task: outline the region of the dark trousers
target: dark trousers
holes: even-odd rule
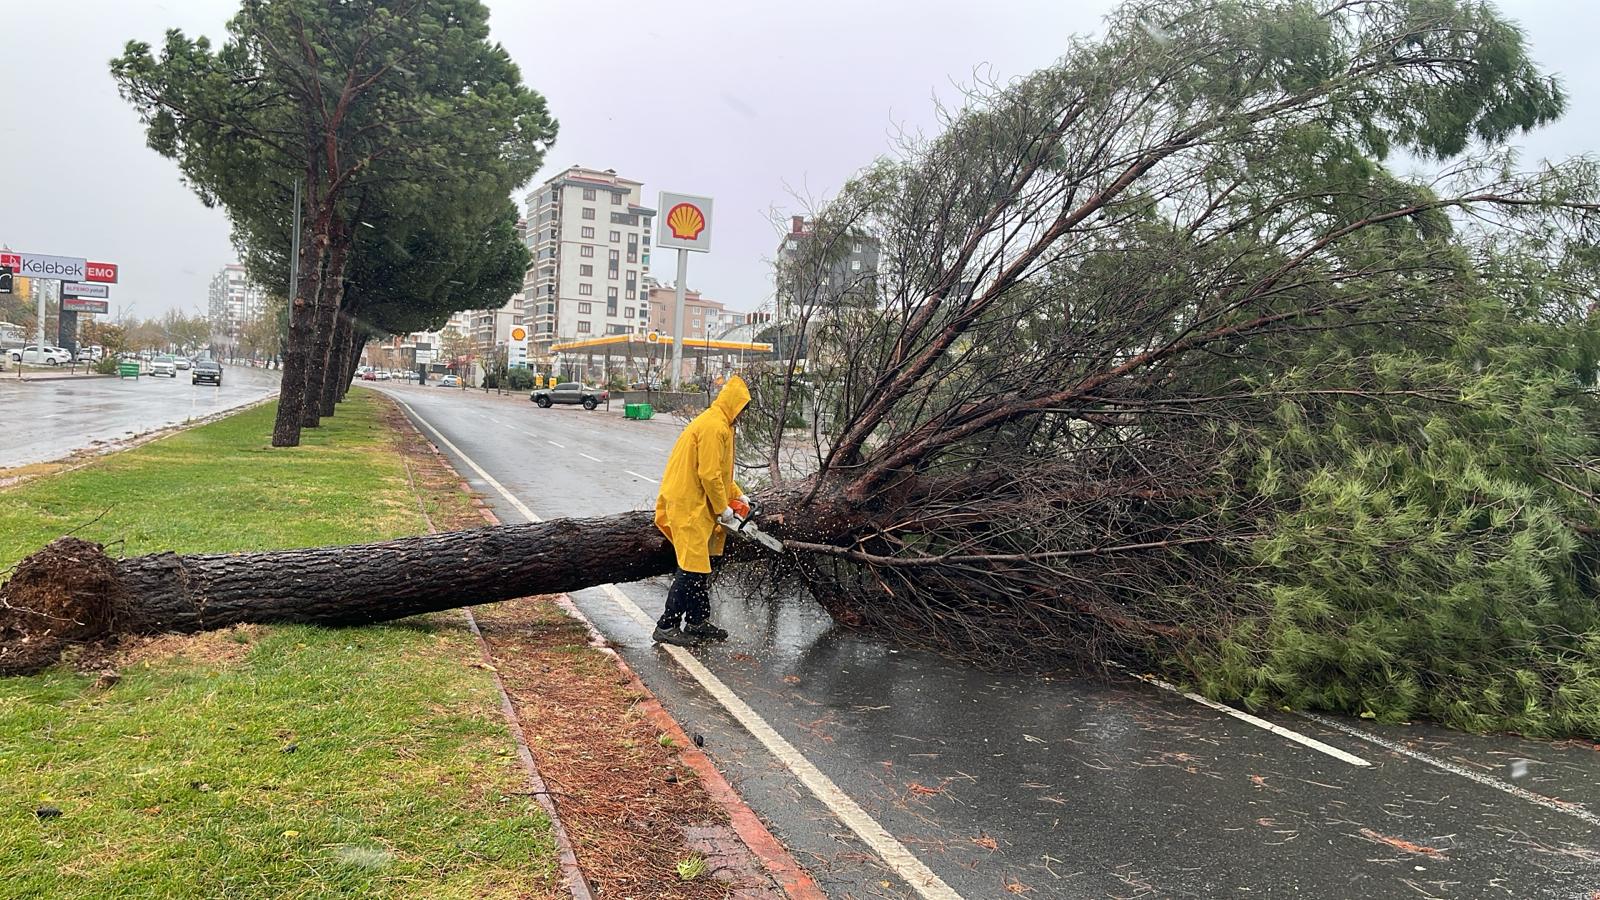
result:
[[[663,628],[678,627],[681,618],[685,624],[697,624],[708,621],[710,614],[709,574],[684,571],[679,568],[667,595],[664,613],[656,623]]]

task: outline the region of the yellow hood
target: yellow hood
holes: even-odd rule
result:
[[[741,377],[735,375],[730,377],[713,402],[712,406],[723,414],[730,425],[736,416],[749,404],[751,397],[748,387]]]

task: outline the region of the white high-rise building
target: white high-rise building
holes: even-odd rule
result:
[[[243,326],[262,314],[265,304],[265,292],[249,278],[242,264],[234,263],[223,266],[213,278],[210,285],[208,311],[214,338],[232,340]]]
[[[527,195],[526,243],[533,257],[523,285],[525,322],[531,334],[530,359],[547,361],[551,344],[615,334],[644,334],[648,328],[649,304],[644,282],[649,269],[652,225],[655,210],[642,205],[641,183],[618,176],[614,170],[599,171],[575,166],[555,176]]]

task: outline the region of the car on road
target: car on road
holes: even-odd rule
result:
[[[440,380],[438,386],[443,387],[456,387],[460,385],[459,379],[456,375],[450,374],[446,374]]]
[[[17,363],[56,365],[69,364],[73,363],[73,354],[64,348],[48,346],[29,345],[24,347],[10,350],[9,355],[12,361]]]
[[[177,368],[175,359],[168,355],[162,355],[152,358],[150,365],[150,375],[165,375],[175,379],[177,375]]]
[[[179,356],[174,359],[176,369],[181,370],[190,370],[192,363],[189,358]]]
[[[191,374],[192,384],[199,384],[205,382],[213,383],[219,387],[222,383],[222,366],[213,359],[203,359],[195,362]]]
[[[381,371],[377,373],[377,380],[383,381],[392,380],[392,375],[387,371]]]
[[[369,370],[360,373],[360,380],[373,381],[379,380],[376,372]]]
[[[600,403],[608,401],[609,392],[602,389],[589,388],[577,382],[557,383],[554,388],[544,389],[535,389],[530,395],[530,400],[541,408],[548,408],[556,404],[581,405],[587,410],[594,410]]]

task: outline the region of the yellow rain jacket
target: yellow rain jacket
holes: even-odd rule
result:
[[[655,512],[655,524],[674,546],[679,568],[689,572],[710,573],[710,556],[722,554],[726,535],[715,518],[744,492],[733,479],[734,441],[732,421],[750,401],[749,389],[740,377],[732,376],[707,410],[695,418],[677,439],[665,467]]]

